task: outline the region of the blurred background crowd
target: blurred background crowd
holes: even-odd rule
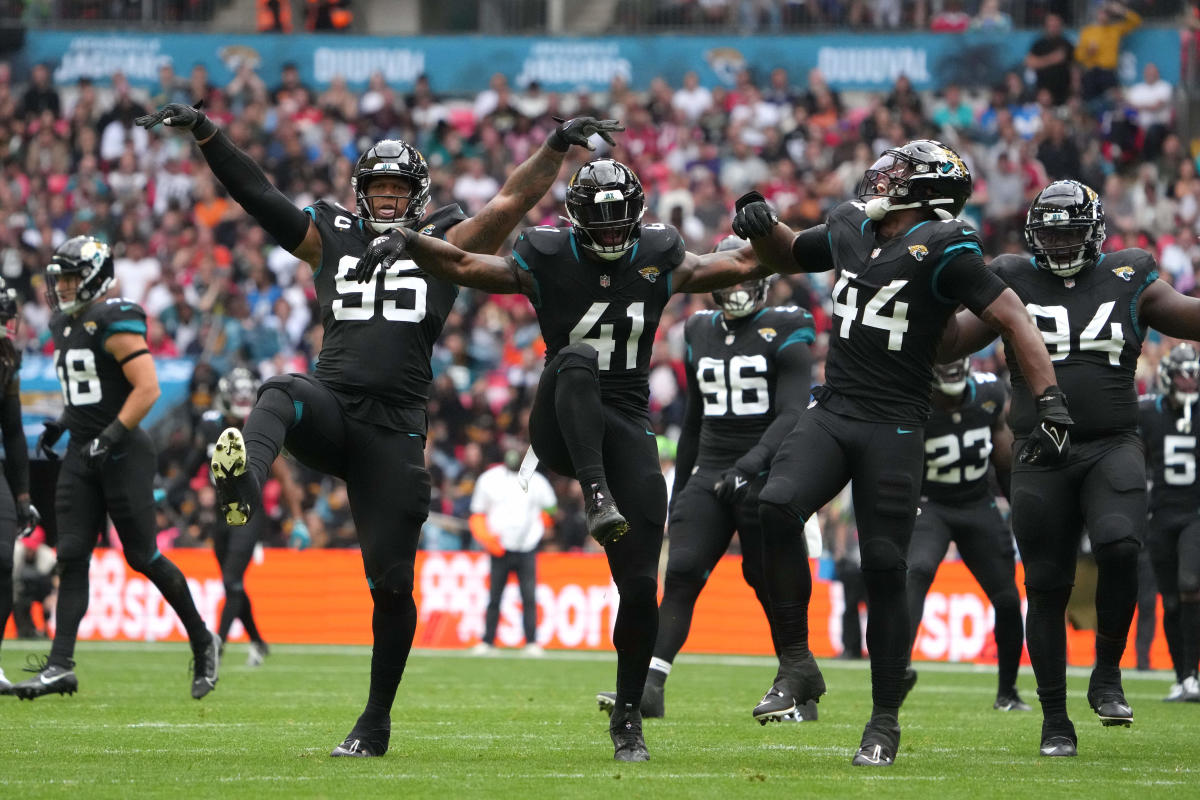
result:
[[[693,73],[676,85],[657,78],[644,93],[616,81],[605,91],[563,94],[510,86],[502,75],[485,78],[474,96],[446,96],[434,74],[421,78],[411,92],[395,91],[377,74],[363,92],[336,80],[322,92],[304,84],[294,66],[262,75],[247,63],[227,85],[214,85],[202,65],[164,65],[154,91],[133,89],[120,73],[104,88],[86,80],[54,86],[49,65],[36,66],[28,83],[16,84],[5,62],[0,67],[0,273],[23,299],[19,344],[28,352],[46,352],[48,316],[41,272],[55,246],[74,234],[94,234],[114,246],[119,293],[145,306],[153,354],[195,358],[189,399],[158,426],[163,524],[176,546],[197,545],[215,514],[206,475],[180,475],[198,415],[211,406],[218,378],[240,364],[262,376],[311,369],[323,338],[311,273],[227,198],[188,137],[139,129],[132,120],[166,102],[198,102],[300,207],[323,198],[354,207],[349,175],[357,155],[379,138],[402,137],[423,151],[433,172],[433,208],[451,202],[474,214],[497,192],[506,175],[540,145],[559,115],[619,118],[627,128],[609,154],[634,168],[647,190],[647,221],[675,224],[694,252],[707,252],[728,232],[733,200],[753,187],[761,191],[794,229],[819,223],[834,205],[850,198],[862,173],[885,148],[921,137],[941,139],[959,150],[975,176],[975,193],[965,213],[979,224],[987,255],[1023,251],[1022,224],[1027,203],[1048,180],[1079,177],[1100,192],[1108,216],[1108,250],[1137,245],[1156,254],[1164,277],[1186,293],[1197,291],[1200,184],[1195,153],[1176,131],[1174,87],[1146,62],[1139,82],[1122,87],[1116,81],[1116,44],[1142,17],[1119,5],[1104,5],[1068,37],[1061,16],[1073,4],[972,2],[768,2],[658,2],[661,13],[693,15],[700,25],[721,18],[769,28],[803,19],[880,26],[910,25],[952,32],[1022,20],[1042,27],[1021,68],[982,90],[950,86],[935,94],[915,92],[903,76],[887,94],[838,93],[815,71],[799,76],[765,63],[740,72],[733,87],[702,85]],[[526,447],[528,412],[545,353],[532,308],[525,299],[463,291],[434,353],[428,460],[433,476],[434,510],[422,546],[446,550],[471,546],[465,522],[475,478],[509,449]],[[651,415],[668,471],[684,408],[682,324],[708,297],[679,296],[664,315],[653,353]],[[356,546],[344,490],[337,482],[296,467],[315,546]],[[819,274],[776,281],[770,301],[809,307],[822,334],[828,330],[830,275]],[[593,547],[584,530],[578,486],[558,479],[559,513],[543,547],[566,550]],[[565,181],[586,155],[571,152],[558,182],[525,223],[559,224]],[[1162,346],[1150,341],[1138,376],[1149,388]],[[1003,371],[1002,352],[980,353],[977,367]],[[1156,8],[1195,22],[1194,4]],[[266,508],[282,522],[276,490],[267,489]],[[204,14],[211,4],[180,3],[180,14]],[[15,3],[23,14],[53,4]],[[281,544],[285,537],[279,524],[266,544]]]

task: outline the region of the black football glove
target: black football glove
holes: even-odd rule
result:
[[[217,126],[200,110],[204,104],[202,100],[194,106],[190,106],[180,103],[169,103],[152,114],[137,117],[134,121],[136,125],[140,126],[148,130],[152,129],[161,123],[165,126],[190,130],[197,139],[205,139],[217,132]]]
[[[596,147],[589,142],[591,136],[598,134],[610,145],[615,145],[615,141],[609,133],[626,130],[617,120],[599,120],[592,117],[585,116],[566,120],[556,117],[552,117],[559,125],[548,137],[546,141],[547,145],[558,152],[566,152],[573,144],[594,151]]]
[[[358,264],[354,279],[359,283],[365,283],[372,279],[377,268],[381,267],[385,271],[404,255],[409,238],[417,234],[406,228],[394,228],[384,235],[378,236],[369,243]]]
[[[129,431],[118,419],[114,421],[84,446],[81,456],[85,467],[92,469],[98,469],[109,456],[113,448],[118,444],[128,435]]]
[[[735,466],[725,471],[714,486],[714,491],[719,500],[728,503],[740,502],[745,496],[751,480],[750,476]]]
[[[1052,466],[1065,462],[1070,451],[1069,428],[1074,423],[1068,412],[1065,394],[1056,386],[1051,386],[1035,400],[1038,413],[1038,420],[1033,430],[1018,453],[1018,463],[1043,466]]]
[[[30,535],[41,522],[40,514],[29,498],[25,496],[16,501],[16,511],[19,528],[18,529],[18,534],[20,538],[24,538]]]
[[[735,204],[735,214],[732,224],[732,230],[739,237],[743,239],[752,239],[765,237],[771,232],[778,221],[778,216],[774,210],[760,193],[756,191],[751,191],[738,198]]]
[[[45,419],[43,422],[44,428],[37,441],[35,447],[47,460],[54,461],[59,460],[60,457],[53,447],[59,440],[66,429],[65,424],[59,419]]]

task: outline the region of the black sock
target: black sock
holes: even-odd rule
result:
[[[0,642],[3,638],[3,632],[7,625],[8,619],[12,611],[14,598],[12,572],[13,572],[11,559],[0,559]],[[11,549],[9,555],[12,556]]]
[[[373,609],[372,624],[374,643],[372,652],[370,686],[367,705],[358,723],[376,727],[389,717],[411,648],[417,622],[417,609],[410,593],[406,596],[397,596],[389,599],[389,604],[399,607],[385,610],[377,600]]]
[[[1128,635],[1136,609],[1138,587],[1137,574],[1137,552],[1130,547],[1131,554],[1127,554],[1111,545],[1097,552],[1097,566],[1098,570],[1095,600],[1097,615],[1096,664],[1098,668],[1118,668],[1126,646]]]
[[[1181,655],[1184,672],[1184,677],[1195,675],[1200,664],[1200,618],[1200,602],[1192,601],[1180,601],[1180,633]]]
[[[993,602],[995,613],[994,638],[996,642],[998,663],[998,693],[1005,693],[1015,688],[1024,639],[1023,622],[1021,617],[1019,596],[1013,588],[1011,595],[1007,592],[996,597]]]
[[[253,614],[250,596],[243,591],[242,600],[242,610],[240,616],[244,628],[250,640],[256,643],[263,643],[263,639],[257,627]]]
[[[886,570],[873,570],[863,569],[868,599],[867,645],[870,655],[872,684],[873,716],[884,714],[896,716],[901,703],[905,670],[908,666],[911,636],[911,629],[906,594],[906,573],[904,569]]]
[[[268,388],[261,394],[242,431],[247,450],[248,470],[254,477],[256,485],[261,488],[269,478],[271,466],[281,451],[288,431],[296,422],[295,406],[291,397],[281,390]]]
[[[1069,586],[1047,591],[1034,589],[1027,586],[1028,606],[1026,621],[1026,639],[1038,687],[1038,695],[1046,718],[1066,716],[1066,631],[1065,614],[1071,590]]]
[[[209,632],[196,608],[185,578],[176,565],[163,555],[157,554],[152,560],[144,573],[149,578],[181,620],[194,650],[201,649],[209,644]]]
[[[786,673],[810,657],[808,638],[808,611],[812,590],[811,575],[808,568],[807,552],[803,532],[803,521],[783,507],[769,503],[762,503],[759,510],[763,541],[764,580],[771,607],[771,620],[774,627],[773,633],[780,660],[780,673]]]
[[[223,642],[229,639],[229,632],[233,622],[243,613],[243,606],[246,596],[243,590],[239,588],[235,589],[226,585],[225,590],[225,602],[220,619],[217,631]]]
[[[704,583],[690,578],[684,579],[674,578],[668,573],[662,601],[659,608],[658,634],[653,651],[653,657],[669,663],[673,661],[686,641],[690,628],[696,601]]]
[[[602,451],[605,429],[603,408],[596,379],[589,370],[581,368],[565,368],[558,374],[555,389],[555,409],[560,429],[575,471],[575,475],[584,491],[585,500],[590,498],[590,488],[592,484],[606,485]]]
[[[634,708],[639,708],[658,627],[657,582],[654,578],[629,578],[618,585],[619,605],[613,632],[613,641],[617,654],[617,705],[632,704]]]
[[[60,578],[56,611],[56,628],[48,661],[49,665],[56,665],[69,668],[74,664],[73,657],[78,629],[87,609],[89,598],[89,566],[87,561],[72,561],[68,563],[59,562]]]

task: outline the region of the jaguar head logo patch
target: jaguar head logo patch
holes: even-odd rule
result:
[[[908,246],[908,251],[913,258],[919,262],[924,260],[924,259],[929,253],[928,249],[925,245],[919,244]]]
[[[1112,269],[1113,274],[1121,278],[1128,283],[1131,280],[1136,271],[1130,266],[1125,265]]]
[[[776,329],[769,327],[759,328],[757,332],[768,343],[772,342],[777,335]]]
[[[90,335],[95,335],[97,328],[96,322],[88,320],[84,322],[84,328],[86,332]]]
[[[639,270],[639,274],[645,279],[651,283],[655,283],[661,273],[658,267],[654,266],[648,266]]]

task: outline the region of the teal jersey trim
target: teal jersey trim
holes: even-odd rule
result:
[[[865,218],[860,226],[860,235],[865,235],[865,228],[869,221],[870,223],[870,217]]]
[[[1133,328],[1139,342],[1144,342],[1145,332],[1140,325],[1137,312],[1139,299],[1141,295],[1149,285],[1158,279],[1159,274],[1157,270],[1150,273],[1144,282],[1134,294],[1130,301],[1130,315]]]
[[[535,309],[540,309],[542,300],[540,289],[540,285],[535,275],[520,254],[514,250],[511,255],[520,269],[529,273],[534,285],[535,293],[535,297],[531,298],[531,302]],[[574,241],[572,236],[572,246],[574,246]]]
[[[916,224],[905,233],[905,237],[911,234],[916,230],[924,225],[929,223],[931,220],[926,220]]]
[[[293,428],[301,422],[304,410],[304,403],[298,400],[294,400],[293,403],[295,419],[291,427]]]
[[[315,224],[316,220],[315,211],[311,206],[307,206],[302,209],[310,218]],[[318,265],[313,271],[313,278],[315,279],[320,273],[324,265]]]
[[[790,345],[798,343],[812,344],[815,340],[815,334],[812,328],[803,328],[794,331],[785,339],[776,351],[777,355]]]
[[[105,331],[104,340],[113,334],[118,333],[126,332],[139,334],[145,336],[147,331],[147,327],[145,322],[140,320],[120,320],[107,327]]]
[[[931,279],[931,289],[934,296],[941,302],[949,304],[958,302],[944,296],[938,290],[938,280],[942,271],[952,258],[952,254],[958,251],[972,251],[982,256],[981,247],[974,242],[966,241],[952,245],[945,250],[938,264],[933,271]]]
[[[577,246],[576,238],[573,229],[570,233],[569,239],[572,252],[577,262],[581,262]]]

